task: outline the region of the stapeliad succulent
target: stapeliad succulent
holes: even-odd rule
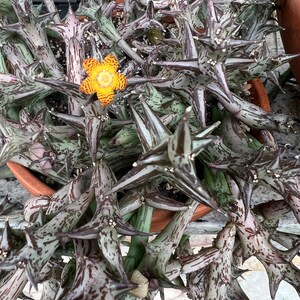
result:
[[[297,235],[285,234],[277,230],[278,221],[291,210],[299,222],[299,162],[286,159],[274,141],[263,145],[248,133],[247,128],[261,130],[272,138],[272,131],[291,133],[296,124],[288,115],[267,112],[251,103],[248,87],[253,78],[260,77],[278,84],[275,69],[295,55],[270,56],[266,36],[280,29],[270,18],[275,8],[273,1],[231,1],[226,10],[221,11],[212,0],[177,1],[169,0],[161,1],[125,0],[124,4],[103,0],[84,0],[75,12],[70,8],[66,16],[61,19],[52,0],[45,0],[44,5],[34,6],[31,0],[13,0],[0,3],[0,108],[1,166],[11,160],[45,176],[60,185],[52,196],[36,196],[27,200],[23,209],[16,214],[10,213],[10,203],[6,198],[1,205],[1,218],[4,222],[0,246],[0,298],[9,300],[23,297],[23,289],[28,281],[33,287],[42,284],[42,299],[153,299],[158,292],[164,299],[164,288],[171,287],[184,290],[191,299],[248,299],[238,282],[245,261],[254,255],[264,266],[270,280],[270,293],[273,300],[281,280],[287,281],[300,291],[300,272],[291,261],[299,252],[299,239]],[[213,245],[194,254],[185,230],[200,202],[227,215],[228,223],[218,234]],[[252,191],[261,184],[281,195],[282,200],[266,202],[252,208]],[[150,232],[152,214],[157,208],[176,212],[169,224],[156,234]],[[167,184],[182,198],[181,202],[163,189]],[[130,245],[126,254],[121,251],[121,244]]]

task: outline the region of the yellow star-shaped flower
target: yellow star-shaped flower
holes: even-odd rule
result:
[[[118,67],[119,63],[115,56],[111,54],[108,54],[101,63],[96,58],[88,58],[83,61],[83,66],[88,76],[86,79],[84,79],[80,86],[80,91],[86,94],[91,94],[96,93],[99,100],[104,107],[111,103],[114,98],[114,94],[115,90],[124,90],[127,84],[127,79],[125,75],[117,72]]]

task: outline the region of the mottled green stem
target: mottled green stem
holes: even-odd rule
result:
[[[124,262],[126,272],[129,273],[135,269],[139,264],[144,255],[145,251],[143,245],[144,242],[147,243],[148,237],[135,236],[131,238],[131,242],[129,250]],[[136,218],[133,225],[137,230],[145,232],[149,232],[150,230],[153,208],[147,205],[142,205],[139,209],[137,213]]]

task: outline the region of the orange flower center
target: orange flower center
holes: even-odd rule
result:
[[[113,83],[113,76],[115,75],[110,72],[105,70],[104,70],[100,72],[99,73],[96,78],[98,82],[100,87],[103,88],[107,87],[111,87]]]

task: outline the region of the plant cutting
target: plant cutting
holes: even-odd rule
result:
[[[7,214],[10,203],[6,198],[2,215],[6,220],[1,239],[0,292],[1,299],[18,299],[28,281],[35,288],[42,284],[43,299],[121,299],[152,298],[159,293],[164,297],[164,288],[171,287],[185,291],[191,299],[248,299],[238,283],[244,261],[255,255],[264,266],[270,278],[270,294],[274,298],[280,282],[285,279],[299,291],[299,271],[290,260],[298,253],[298,237],[277,231],[278,219],[291,210],[299,220],[298,197],[298,161],[283,159],[283,152],[272,139],[262,143],[250,134],[250,130],[257,130],[269,137],[277,130],[292,134],[295,123],[289,116],[266,111],[252,102],[250,89],[255,90],[257,76],[277,83],[274,69],[295,56],[269,57],[265,36],[279,28],[268,22],[275,6],[269,1],[232,1],[223,13],[212,1],[126,1],[122,4],[111,1],[83,1],[75,13],[71,8],[63,21],[58,17],[54,1],[44,1],[48,13],[42,14],[42,6],[35,7],[30,0],[13,1],[0,5],[1,25],[0,89],[2,93],[0,107],[1,163],[12,167],[21,165],[56,185],[44,194],[27,199],[18,216],[23,226],[16,226],[15,215]],[[228,217],[228,223],[218,234],[213,245],[194,254],[185,230],[199,204],[207,210],[216,210]],[[252,191],[261,184],[283,196],[282,200],[267,202],[252,208]],[[151,230],[152,217],[158,209],[175,212],[168,224]],[[290,251],[273,246],[274,240]],[[125,246],[129,248],[125,254],[120,251]]]

